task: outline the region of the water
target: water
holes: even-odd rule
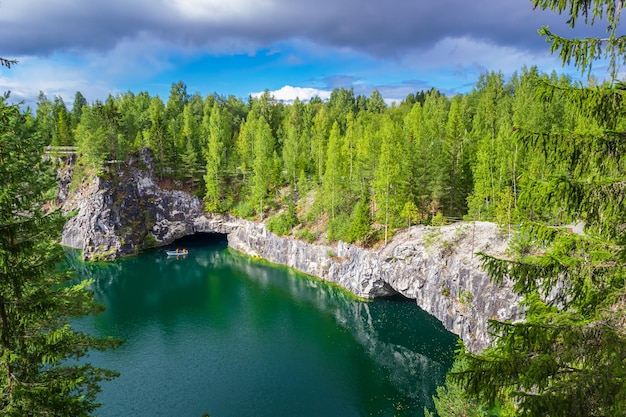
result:
[[[125,343],[117,350],[92,353],[89,359],[92,364],[122,372],[120,377],[104,384],[100,399],[104,404],[96,413],[102,417],[134,416],[201,417],[205,412],[214,417],[242,416],[273,417],[422,416],[424,404],[432,408],[431,396],[451,365],[456,338],[410,300],[359,301],[338,287],[284,268],[253,260],[227,248],[224,242],[207,243],[205,237],[176,244],[191,250],[187,257],[169,257],[161,250],[106,264],[88,265],[72,260],[81,278],[92,276],[97,300],[106,306],[106,311],[98,316],[81,319],[75,325],[94,334],[124,339]]]

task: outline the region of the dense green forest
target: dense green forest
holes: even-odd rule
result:
[[[579,111],[575,103],[556,96],[548,107],[534,98],[540,90],[573,86],[572,80],[564,76],[542,74],[535,68],[524,68],[508,80],[500,73],[484,73],[469,94],[448,97],[433,89],[412,94],[399,104],[387,105],[377,89],[368,97],[355,95],[353,90],[335,89],[326,103],[319,99],[287,104],[276,101],[269,92],[246,101],[233,97],[190,95],[184,82],[173,83],[167,101],[144,92],[128,92],[89,104],[78,91],[70,111],[61,96],[50,100],[42,93],[39,98],[34,123],[41,137],[52,146],[77,146],[79,172],[95,171],[104,176],[115,170],[116,163],[146,147],[154,152],[157,177],[165,183],[203,196],[207,210],[266,220],[270,228],[278,234],[294,233],[301,238],[313,241],[326,231],[328,239],[369,244],[388,240],[396,229],[419,223],[436,224],[458,219],[492,220],[508,226],[524,208],[520,199],[528,185],[527,172],[547,174],[556,167],[558,154],[544,156],[523,150],[516,129],[532,129],[545,132],[593,131],[595,124]],[[556,225],[570,220],[547,207],[532,214],[549,220]]]
[[[626,128],[625,83],[618,81],[620,64],[626,63],[626,37],[617,34],[623,1],[533,0],[533,8],[552,10],[569,16],[568,24],[607,22],[605,38],[564,39],[545,27],[539,30],[562,60],[586,72],[597,59],[606,59],[611,81],[581,85],[564,76],[540,73],[537,68],[525,68],[506,81],[501,73],[484,73],[470,93],[449,98],[435,90],[409,95],[404,101],[390,107],[376,90],[369,97],[355,96],[353,90],[335,89],[327,103],[317,99],[289,104],[276,102],[269,93],[246,101],[232,97],[189,95],[183,82],[173,84],[167,102],[143,92],[122,94],[89,104],[78,92],[69,111],[62,97],[39,97],[35,115],[0,100],[0,157],[3,180],[0,202],[0,320],[3,372],[1,408],[7,415],[24,415],[38,409],[51,414],[88,415],[94,410],[99,381],[113,377],[113,373],[89,367],[66,367],[66,359],[82,357],[88,348],[112,348],[117,342],[74,333],[65,325],[67,319],[97,309],[82,283],[76,288],[61,285],[68,275],[54,272],[61,255],[56,241],[64,220],[58,211],[43,212],[54,178],[48,162],[39,157],[44,145],[77,147],[76,186],[87,175],[115,176],[126,159],[147,147],[155,154],[156,174],[164,186],[183,188],[204,198],[207,210],[264,220],[274,232],[311,240],[326,238],[370,245],[387,241],[395,230],[417,223],[438,224],[462,218],[495,221],[514,234],[507,259],[479,254],[494,283],[508,282],[523,301],[525,319],[515,322],[492,321],[493,345],[478,354],[462,350],[445,386],[437,390],[435,405],[440,416],[495,415],[550,416],[626,416]],[[581,221],[585,232],[574,234],[562,226]],[[0,59],[0,66],[15,62]]]

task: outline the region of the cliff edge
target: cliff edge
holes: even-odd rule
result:
[[[228,216],[206,214],[200,199],[180,191],[163,190],[154,182],[150,152],[144,150],[137,159],[131,160],[128,167],[114,177],[104,178],[93,176],[63,202],[64,211],[76,213],[65,225],[61,244],[82,250],[84,260],[111,259],[137,253],[146,248],[167,245],[179,238],[196,233],[225,233],[229,246],[246,254],[268,260],[338,284],[360,297],[369,299],[400,294],[416,301],[420,307],[440,320],[446,328],[459,336],[471,351],[480,351],[489,344],[488,319],[515,320],[521,317],[517,298],[508,285],[501,287],[494,285],[481,267],[476,252],[485,252],[496,256],[504,254],[508,243],[493,223],[471,222],[439,227],[415,226],[398,233],[385,247],[375,250],[363,248],[341,242],[332,246],[307,243],[291,237],[280,237],[270,232],[264,224]]]

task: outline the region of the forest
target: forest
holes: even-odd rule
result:
[[[144,92],[126,92],[89,104],[78,91],[69,110],[61,96],[50,100],[41,92],[32,123],[44,141],[52,146],[76,146],[78,154],[77,172],[111,176],[122,161],[146,146],[153,151],[158,179],[166,186],[185,189],[204,199],[208,211],[267,221],[270,230],[314,242],[324,236],[330,241],[342,240],[367,246],[387,241],[397,229],[417,224],[438,224],[465,219],[495,221],[503,225],[514,224],[519,213],[528,214],[522,199],[532,177],[549,175],[558,169],[558,154],[529,153],[521,142],[530,138],[518,132],[594,131],[592,120],[580,113],[578,105],[558,95],[559,90],[574,84],[567,76],[540,73],[536,67],[522,69],[507,81],[501,72],[484,73],[470,93],[448,97],[433,89],[408,95],[401,103],[387,105],[377,89],[368,97],[355,95],[352,89],[335,89],[326,103],[316,97],[307,102],[280,103],[268,92],[245,101],[231,96],[189,94],[184,82],[173,83],[167,101]],[[548,207],[531,214],[557,225],[573,221]],[[534,99],[543,91],[553,95],[549,105]]]
[[[42,94],[30,124],[50,146],[75,146],[78,154],[75,171],[79,180],[91,174],[114,177],[127,157],[147,147],[154,154],[155,172],[162,186],[184,189],[204,199],[206,210],[265,222],[272,232],[312,242],[330,243],[340,240],[368,247],[384,246],[397,230],[417,224],[438,225],[461,220],[495,221],[511,239],[510,250],[504,259],[478,254],[495,285],[506,282],[523,298],[526,320],[514,323],[489,320],[494,337],[493,345],[478,355],[460,348],[458,360],[434,398],[438,416],[541,415],[562,416],[623,415],[626,395],[624,318],[626,314],[625,185],[626,160],[624,84],[616,81],[599,82],[589,77],[586,86],[558,73],[545,74],[534,67],[522,69],[507,80],[500,72],[483,73],[470,93],[449,97],[434,89],[409,95],[401,103],[387,104],[375,89],[369,97],[356,96],[352,90],[335,89],[327,102],[317,99],[280,103],[269,92],[245,101],[233,97],[189,95],[184,82],[173,83],[167,101],[144,92],[119,94],[89,105],[78,92],[70,112],[59,96],[51,102]],[[585,225],[582,234],[571,233],[573,224]]]
[[[204,199],[206,210],[264,221],[273,232],[309,241],[346,241],[368,246],[385,245],[396,230],[419,223],[436,225],[463,219],[495,221],[511,236],[511,252],[500,258],[477,254],[495,285],[505,282],[521,297],[526,317],[518,322],[490,321],[494,342],[480,354],[459,349],[458,360],[434,399],[438,416],[626,416],[626,86],[621,69],[626,62],[626,37],[619,34],[622,1],[531,0],[531,7],[563,13],[569,26],[607,24],[605,37],[567,39],[542,26],[539,32],[562,61],[589,75],[592,63],[600,60],[607,70],[608,81],[589,80],[584,84],[554,73],[544,74],[534,67],[524,68],[506,80],[499,72],[483,73],[470,93],[449,97],[434,89],[410,95],[400,103],[388,105],[376,89],[366,98],[346,89],[334,89],[328,101],[280,103],[268,93],[247,99],[188,93],[184,82],[173,83],[167,101],[145,92],[111,95],[103,102],[88,103],[79,91],[69,109],[62,97],[39,96],[36,111],[6,104],[7,96],[0,98],[0,247],[0,348],[2,367],[0,409],[5,416],[32,415],[32,409],[47,415],[92,415],[100,382],[114,377],[116,373],[88,366],[68,366],[67,358],[81,358],[87,350],[116,347],[117,340],[101,340],[71,330],[67,319],[98,310],[86,283],[67,287],[68,273],[56,270],[63,254],[57,243],[66,217],[58,210],[48,210],[55,171],[41,154],[47,145],[49,153],[77,150],[73,188],[91,175],[116,177],[129,157],[147,148],[154,154],[155,174],[163,187],[182,188]],[[584,224],[583,233],[571,233],[568,224]],[[0,66],[11,66],[15,61],[0,59]]]

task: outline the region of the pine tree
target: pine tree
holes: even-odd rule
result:
[[[304,151],[302,142],[303,122],[303,104],[296,98],[287,115],[284,120],[283,127],[283,139],[282,158],[288,181],[289,181],[293,191],[296,188],[297,178],[304,166]]]
[[[150,126],[144,133],[145,140],[147,145],[155,153],[155,162],[157,174],[161,176],[165,169],[166,139],[165,140],[166,132],[165,109],[163,101],[157,96],[151,99],[148,111]]]
[[[247,119],[242,123],[236,143],[236,147],[240,163],[240,168],[242,172],[244,181],[245,182],[250,171],[253,167],[254,159],[254,144],[257,125],[258,127],[258,115],[252,110],[248,115]],[[208,126],[208,117],[204,117],[203,124]]]
[[[210,117],[208,142],[205,150],[206,162],[207,160],[205,177],[206,191],[205,198],[207,211],[220,211],[221,205],[223,175],[222,170],[224,165],[225,153],[225,143],[229,135],[227,122],[223,117],[221,111],[216,101],[213,106]]]
[[[327,213],[329,213],[332,220],[334,220],[338,208],[343,197],[342,189],[344,188],[342,182],[344,176],[343,169],[343,161],[341,149],[341,136],[338,123],[334,122],[330,132],[328,143],[326,166],[325,172],[322,180],[323,198],[323,205]]]
[[[403,185],[405,184],[402,173],[402,149],[399,138],[401,137],[395,125],[388,115],[384,115],[381,128],[382,141],[378,165],[374,177],[372,185],[374,191],[378,213],[377,218],[384,226],[384,236],[385,244],[387,244],[389,237],[389,228],[394,226],[396,220],[399,216],[403,202]]]
[[[45,196],[55,187],[55,173],[50,164],[41,157],[44,144],[24,123],[24,117],[17,106],[10,106],[0,99],[0,394],[0,414],[4,416],[88,416],[97,408],[96,395],[100,390],[99,382],[114,377],[114,373],[103,369],[95,368],[81,360],[91,348],[102,349],[115,346],[115,341],[99,339],[72,329],[69,320],[99,310],[88,290],[89,280],[72,286],[67,284],[68,272],[58,271],[57,266],[65,254],[57,243],[66,218],[58,211],[44,211]]]
[[[314,163],[313,165],[316,181],[320,183],[324,173],[327,154],[326,147],[327,149],[328,134],[331,126],[329,124],[328,112],[323,105],[313,118],[311,145],[311,153]]]
[[[251,180],[251,201],[253,206],[257,212],[263,219],[266,199],[271,188],[274,177],[274,159],[275,152],[274,148],[275,141],[270,128],[264,117],[259,117],[256,121],[256,125],[254,128],[253,149],[254,147],[254,159],[252,163],[252,168],[253,174]]]
[[[53,139],[55,135],[56,126],[55,125],[55,119],[52,110],[52,103],[41,90],[38,97],[36,114],[37,126],[37,130],[45,145],[53,145]],[[54,144],[54,146],[58,146],[58,144]]]
[[[350,242],[359,241],[364,243],[371,233],[372,227],[371,225],[372,221],[370,214],[370,193],[368,188],[364,187],[361,193],[361,197],[354,207],[354,208],[350,217],[350,227],[348,231],[348,239]]]
[[[72,129],[75,129],[80,121],[82,113],[83,107],[88,105],[87,101],[80,91],[76,91],[71,112],[70,121],[70,125]]]
[[[515,259],[498,259],[482,254],[485,267],[495,281],[512,280],[515,291],[524,297],[525,319],[516,323],[493,321],[495,340],[491,347],[480,354],[465,353],[469,369],[454,374],[464,385],[469,393],[490,403],[507,394],[518,404],[518,414],[525,416],[624,416],[626,408],[626,208],[626,128],[623,84],[618,82],[578,88],[543,82],[539,92],[547,106],[555,99],[566,100],[578,125],[558,131],[535,131],[531,128],[513,127],[526,152],[540,153],[546,168],[539,176],[529,170],[523,171],[519,204],[524,216],[520,236],[525,248]],[[536,7],[570,12],[570,25],[576,23],[579,16],[594,19],[604,16],[609,23],[607,40],[565,40],[544,29],[543,33],[552,44],[552,51],[559,50],[564,63],[572,60],[583,71],[589,68],[601,45],[613,65],[624,58],[623,38],[615,35],[622,3],[610,1],[556,1],[543,0],[534,2]],[[565,225],[579,221],[585,225],[583,234],[571,233]],[[549,218],[536,216],[547,210],[552,214]]]

